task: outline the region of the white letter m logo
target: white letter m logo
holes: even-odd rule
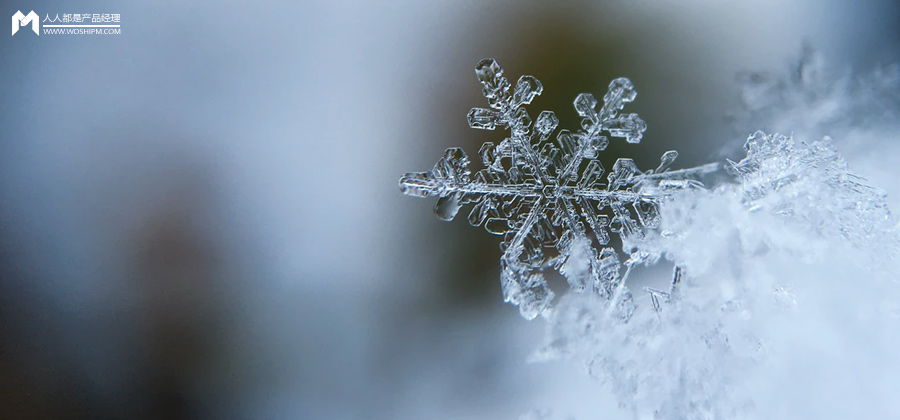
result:
[[[32,24],[32,28],[35,34],[39,35],[40,18],[33,10],[27,15],[23,15],[21,11],[17,11],[12,17],[12,35],[15,35],[21,25],[23,27],[30,23]]]

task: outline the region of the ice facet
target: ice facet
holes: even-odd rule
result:
[[[637,114],[628,114],[609,121],[608,130],[612,136],[619,137],[625,137],[628,143],[639,143],[642,138],[643,134],[647,127],[645,122],[639,118]]]
[[[499,121],[499,117],[495,111],[482,108],[472,108],[467,115],[467,120],[470,127],[479,129],[494,130]]]
[[[407,173],[401,177],[399,184],[401,190],[404,194],[419,197],[425,197],[435,195],[439,186],[436,179],[429,173]]]
[[[592,160],[583,172],[581,181],[579,181],[579,187],[583,188],[587,187],[591,187],[597,184],[602,178],[605,169],[600,161],[596,160]]]
[[[627,102],[632,102],[636,96],[636,92],[632,83],[628,78],[617,78],[610,83],[608,91],[604,96],[604,107],[602,111],[604,115],[604,119],[614,118],[617,112],[622,109]]]
[[[654,228],[658,227],[660,214],[659,216],[658,204],[649,199],[641,198],[633,203],[634,208],[642,225],[647,228]]]
[[[636,165],[632,159],[628,158],[620,158],[613,164],[612,172],[608,175],[609,189],[616,189],[621,186],[632,182],[635,175],[639,172]]]
[[[498,78],[502,76],[503,70],[494,59],[484,59],[478,63],[475,70],[478,78],[483,84],[487,85],[496,86]]]
[[[559,121],[556,115],[551,111],[542,111],[535,122],[535,127],[534,125],[535,132],[539,134],[542,140],[546,139],[558,125]]]
[[[574,105],[577,112],[579,116],[587,118],[595,118],[596,111],[595,110],[598,102],[591,93],[580,93],[574,101]]]
[[[461,206],[458,194],[451,194],[451,195],[440,197],[433,209],[434,213],[441,219],[445,221],[450,221],[456,216]]]
[[[667,170],[675,160],[678,156],[678,152],[674,150],[666,151],[662,156],[660,160],[661,162],[654,172],[657,173],[661,173]]]
[[[537,79],[532,76],[521,76],[516,85],[512,101],[512,107],[518,107],[526,104],[530,104],[534,97],[541,94],[543,90],[543,86]]]

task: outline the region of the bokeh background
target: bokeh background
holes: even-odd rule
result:
[[[121,13],[121,36],[3,36],[0,168],[0,417],[15,419],[81,418],[252,419],[515,419],[537,408],[583,419],[624,417],[607,391],[578,365],[527,362],[544,337],[541,320],[526,322],[500,296],[497,239],[458,220],[444,224],[431,215],[432,201],[401,196],[396,181],[403,172],[428,170],[447,147],[462,146],[473,156],[483,141],[500,141],[502,133],[470,130],[464,120],[469,107],[485,105],[472,69],[481,58],[496,57],[512,80],[523,74],[534,74],[546,88],[529,110],[554,109],[565,128],[579,123],[570,102],[580,91],[602,96],[611,78],[629,76],[640,94],[628,111],[640,113],[650,126],[640,147],[613,142],[608,157],[633,156],[641,167],[653,167],[664,150],[679,149],[679,167],[738,156],[745,135],[759,128],[728,116],[740,110],[739,73],[788,69],[806,41],[838,68],[857,72],[898,61],[900,6],[895,1],[622,1],[238,2],[52,2],[5,3],[4,13]]]

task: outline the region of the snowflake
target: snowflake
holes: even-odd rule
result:
[[[619,114],[625,104],[634,100],[637,93],[629,79],[619,78],[612,81],[600,107],[592,94],[584,93],[577,96],[573,105],[583,120],[578,131],[560,130],[552,142],[551,135],[557,128],[558,119],[552,111],[541,111],[534,123],[525,108],[544,88],[534,76],[520,76],[514,89],[495,60],[486,58],[478,64],[475,71],[491,108],[474,108],[466,115],[471,128],[492,130],[500,126],[509,131],[509,136],[496,145],[488,141],[479,151],[485,168],[471,175],[467,154],[460,148],[449,148],[430,172],[406,173],[399,182],[402,193],[419,197],[438,196],[434,211],[443,220],[452,220],[463,205],[473,204],[468,220],[474,226],[482,226],[490,233],[502,236],[501,283],[505,300],[518,306],[523,316],[530,319],[547,311],[554,296],[543,276],[543,270],[552,267],[563,275],[574,292],[594,291],[609,302],[610,314],[627,321],[633,312],[631,294],[624,284],[631,267],[637,263],[648,263],[646,256],[634,252],[624,264],[627,268],[624,275],[620,275],[622,265],[614,248],[609,246],[610,232],[619,235],[624,242],[632,242],[659,225],[659,206],[673,191],[701,185],[693,177],[716,170],[716,164],[675,171],[667,170],[678,155],[676,151],[665,152],[657,169],[641,172],[630,158],[618,158],[603,183],[604,167],[597,158],[610,142],[607,136],[624,138],[627,143],[639,143],[647,126],[636,114]]]

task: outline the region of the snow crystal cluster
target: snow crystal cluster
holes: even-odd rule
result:
[[[474,226],[482,226],[490,233],[502,236],[501,282],[505,300],[518,306],[523,316],[530,319],[547,311],[554,296],[542,274],[546,266],[558,269],[575,292],[591,291],[610,301],[618,317],[627,320],[632,311],[631,293],[625,288],[616,251],[608,246],[611,232],[626,237],[641,237],[645,228],[655,228],[659,222],[658,206],[671,191],[697,185],[690,178],[716,169],[716,165],[669,172],[669,167],[678,155],[675,151],[665,152],[657,169],[641,172],[630,158],[619,158],[604,180],[605,169],[597,158],[610,142],[608,136],[623,138],[629,143],[639,143],[647,124],[636,115],[620,113],[625,104],[634,100],[636,92],[630,80],[621,77],[612,81],[600,107],[594,96],[588,93],[579,94],[574,101],[575,109],[583,119],[580,130],[558,130],[553,140],[559,120],[552,111],[542,111],[534,122],[524,107],[543,91],[543,85],[533,76],[521,76],[513,89],[496,60],[484,59],[475,70],[491,109],[473,108],[466,117],[472,128],[492,130],[502,126],[510,135],[497,144],[486,142],[479,152],[485,168],[471,175],[468,157],[461,148],[449,148],[430,172],[407,173],[400,180],[400,188],[405,194],[422,197],[438,196],[434,211],[442,220],[452,220],[463,205],[473,204],[467,220]]]
[[[895,223],[885,202],[885,192],[865,184],[865,180],[849,171],[846,163],[833,146],[829,137],[809,144],[802,143],[798,144],[790,137],[757,132],[750,136],[745,145],[747,156],[737,163],[729,161],[728,169],[739,178],[743,202],[752,211],[760,210],[799,219],[822,234],[843,239],[859,249],[871,243],[888,244],[896,241]]]

